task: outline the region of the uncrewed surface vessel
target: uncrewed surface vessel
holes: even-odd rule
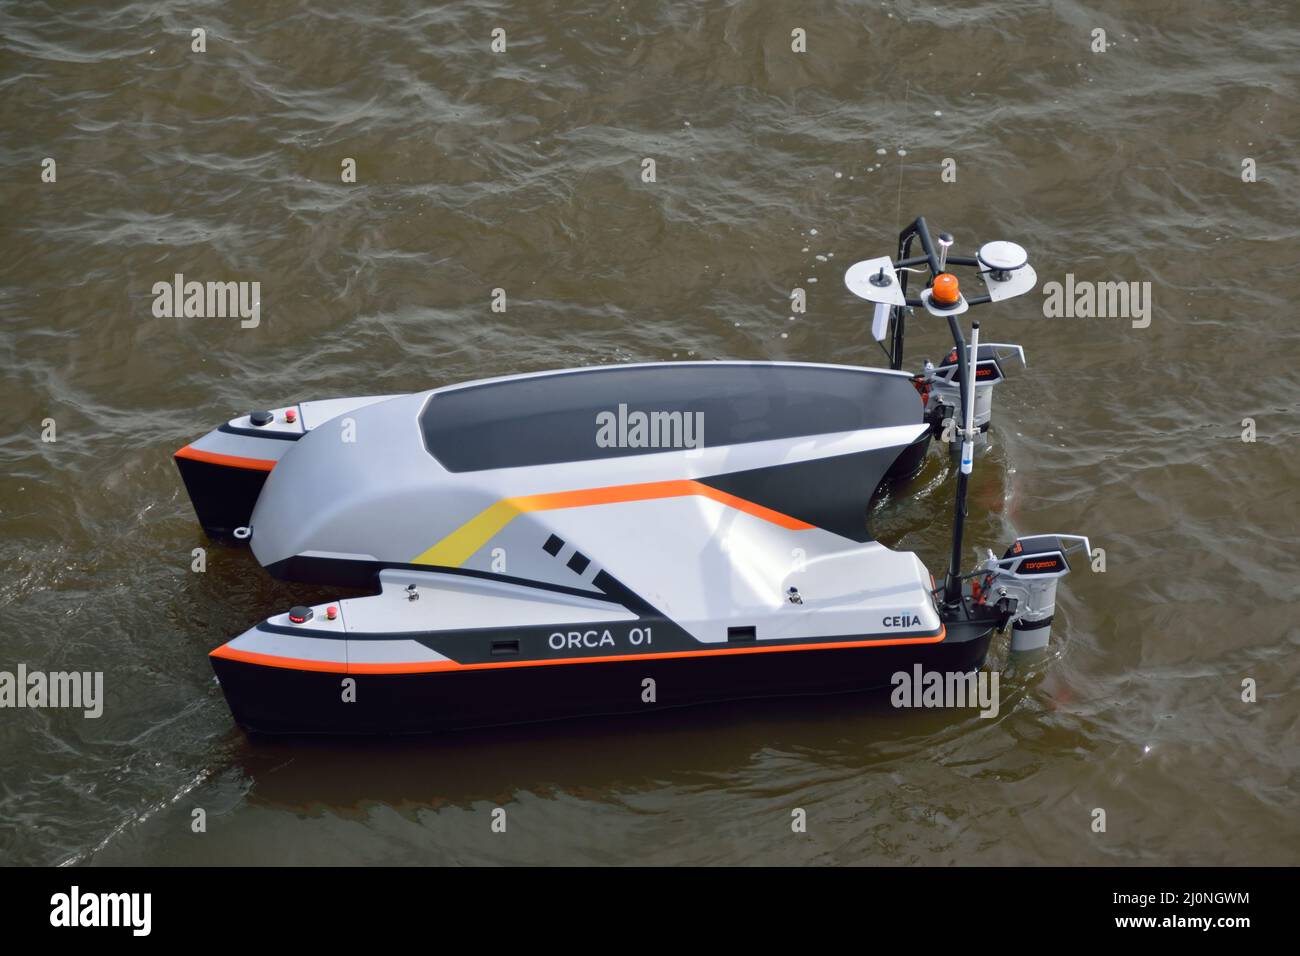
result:
[[[900,235],[899,255],[858,262],[845,277],[850,290],[876,304],[875,338],[889,341],[890,369],[782,362],[683,362],[597,367],[503,377],[402,395],[306,402],[235,418],[175,453],[198,518],[209,534],[248,542],[258,562],[279,579],[369,588],[373,594],[276,614],[211,652],[212,663],[236,720],[249,731],[269,733],[401,733],[650,710],[717,700],[869,690],[919,663],[930,672],[968,672],[982,667],[993,632],[1011,625],[1013,650],[1045,646],[1054,612],[1056,583],[1087,540],[1062,534],[1026,537],[965,575],[960,566],[966,480],[1010,346],[966,342],[960,318],[970,307],[1020,294],[1034,287],[1034,273],[1013,243],[988,243],[971,259],[947,258],[948,236],[933,238],[920,218]],[[916,473],[935,440],[952,449],[957,486],[951,566],[938,583],[914,553],[894,551],[872,539],[865,514],[881,484]],[[916,374],[902,371],[904,317],[913,308],[947,320],[955,345],[943,361]],[[946,268],[975,267],[988,293],[967,299]],[[929,273],[920,299],[906,297],[908,269]]]

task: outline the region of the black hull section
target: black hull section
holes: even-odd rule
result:
[[[931,441],[931,434],[927,432],[902,451],[886,473],[885,479],[889,481],[907,480],[916,475],[923,467]]]
[[[966,672],[982,667],[993,631],[990,625],[949,625],[948,637],[942,643],[783,652],[703,655],[675,658],[454,670],[420,674],[345,674],[273,667],[214,657],[212,663],[235,719],[248,732],[266,734],[393,734],[432,733],[480,727],[651,711],[733,700],[859,692],[891,687],[891,675],[920,664],[929,671]],[[355,703],[342,701],[344,676],[356,681]],[[656,701],[642,702],[646,679],[653,679]]]
[[[254,507],[266,481],[269,471],[227,466],[184,457],[176,456],[175,461],[199,521],[206,533],[214,538],[230,538],[235,529],[249,525]]]

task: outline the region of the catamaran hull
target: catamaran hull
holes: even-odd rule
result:
[[[255,507],[270,474],[284,456],[311,430],[348,413],[383,400],[389,395],[359,397],[308,402],[250,413],[230,420],[175,452],[174,459],[200,524],[209,537],[226,540],[250,525]]]
[[[936,671],[969,671],[983,662],[990,624],[946,627],[933,600],[934,581],[916,554],[892,551],[874,540],[865,518],[874,493],[887,479],[909,476],[923,465],[932,429],[913,377],[900,371],[794,363],[703,362],[610,366],[511,376],[394,397],[336,400],[254,412],[225,424],[176,454],[198,510],[219,498],[220,472],[206,488],[190,483],[195,463],[262,471],[266,477],[249,514],[245,495],[204,527],[223,529],[238,520],[256,561],[277,577],[360,585],[378,593],[276,615],[212,652],[213,665],[237,722],[257,733],[416,733],[652,710],[739,699],[870,691],[919,662]]]
[[[602,661],[598,659],[532,666],[524,663],[428,673],[352,674],[298,669],[213,657],[213,666],[235,720],[249,733],[305,735],[436,733],[472,728],[657,711],[724,701],[879,691],[890,688],[893,675],[920,664],[928,670],[959,674],[982,668],[993,630],[989,624],[949,625],[945,640],[936,644],[739,653],[709,652],[665,659]],[[345,703],[344,678],[355,682]],[[654,700],[645,699],[652,686]]]
[[[273,464],[268,460],[250,458],[236,461],[222,461],[215,456],[206,459],[194,456],[188,447],[175,455],[175,461],[199,521],[208,537],[229,538],[239,528],[247,526]]]

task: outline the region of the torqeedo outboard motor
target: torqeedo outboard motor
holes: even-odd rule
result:
[[[1012,629],[1011,652],[1042,650],[1048,643],[1054,616],[1057,584],[1071,570],[1067,554],[1082,551],[1086,556],[1091,554],[1090,542],[1083,535],[1049,534],[1018,538],[1000,560],[989,550],[982,578],[975,578],[973,594],[979,603],[993,602],[1007,613]]]
[[[1005,343],[979,344],[975,371],[973,424],[979,433],[976,443],[982,442],[992,419],[993,387],[1006,380],[1001,361],[1008,356],[1016,355],[1023,366],[1027,364],[1022,346]],[[943,406],[945,415],[950,417],[954,410],[961,407],[961,385],[959,381],[956,349],[951,349],[938,367],[926,360],[922,375],[923,382],[928,386],[926,408],[927,412]],[[954,443],[954,451],[958,450],[959,443]]]

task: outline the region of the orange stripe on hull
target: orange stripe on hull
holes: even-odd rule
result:
[[[687,479],[661,481],[523,496],[509,499],[522,512],[540,511],[699,495],[791,530],[807,530],[814,526],[798,519],[724,492],[698,481]]]
[[[213,657],[278,668],[333,673],[347,673],[348,668],[346,662],[308,660],[239,650],[225,644],[211,651],[209,656]]]
[[[188,459],[228,467],[238,468],[247,470],[270,471],[275,467],[277,461],[221,454],[195,448],[190,444],[175,452],[174,457]]]
[[[827,642],[812,644],[743,648],[735,647],[706,650],[521,661],[491,662],[464,664],[452,661],[439,661],[396,663],[354,663],[313,661],[239,650],[227,644],[212,651],[209,656],[265,666],[323,672],[358,674],[413,674],[509,668],[655,660],[748,654],[931,644],[942,642],[946,636],[946,627],[941,627],[937,635],[856,641]]]

